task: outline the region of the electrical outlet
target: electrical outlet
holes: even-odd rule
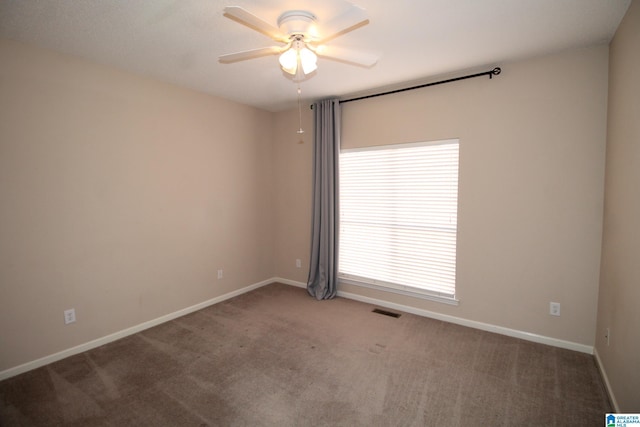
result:
[[[296,266],[297,268],[301,268],[301,259],[296,259]]]
[[[76,319],[75,309],[72,308],[64,311],[64,320],[65,324],[75,323]]]
[[[610,328],[606,328],[605,333],[605,337],[607,346],[611,345],[610,344]]]
[[[549,314],[555,316],[560,316],[560,303],[554,302],[550,302],[550,309]]]
[[[223,277],[223,271],[224,270],[221,269],[217,270],[217,277],[218,279],[222,279]]]

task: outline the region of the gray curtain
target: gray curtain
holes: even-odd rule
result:
[[[340,112],[339,101],[331,99],[317,102],[313,104],[314,121],[313,198],[312,225],[312,241],[309,277],[307,283],[307,289],[309,294],[319,300],[335,298],[337,291],[338,220],[338,162],[340,142]]]

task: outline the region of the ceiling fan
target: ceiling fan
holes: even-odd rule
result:
[[[227,54],[219,57],[219,61],[226,64],[271,55],[280,55],[279,60],[282,70],[292,76],[295,82],[309,78],[317,68],[317,56],[365,67],[371,67],[376,64],[378,57],[372,54],[333,46],[328,46],[324,44],[337,37],[361,27],[369,23],[364,10],[354,5],[349,10],[321,25],[313,13],[301,10],[293,10],[282,13],[277,20],[277,28],[238,6],[225,7],[224,16],[266,35],[282,45],[273,46]]]

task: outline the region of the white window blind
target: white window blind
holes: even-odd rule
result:
[[[340,156],[340,222],[339,275],[343,279],[395,289],[413,291],[451,299],[455,296],[458,173],[459,143],[457,139],[427,143],[402,144],[368,148],[342,150]]]

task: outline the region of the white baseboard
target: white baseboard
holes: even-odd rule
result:
[[[540,335],[504,327],[447,315],[426,310],[373,298],[367,297],[352,293],[340,291],[336,292],[338,296],[404,312],[473,328],[547,345],[576,351],[589,354],[593,354],[594,347],[590,346]],[[276,278],[273,280],[286,284],[298,287],[306,287],[306,284],[286,279]]]
[[[615,413],[621,413],[620,408],[618,404],[614,394],[607,375],[599,355],[597,349],[598,348],[594,348],[594,354],[597,366],[603,379],[608,396],[611,403],[613,407]]]
[[[306,288],[308,284],[301,282],[296,281],[277,277],[272,279],[274,280],[272,281],[276,282],[302,288]]]
[[[0,381],[43,366],[83,352],[134,334],[174,319],[191,313],[256,289],[276,281],[277,279],[271,278],[245,287],[211,299],[157,318],[85,343],[23,364],[0,372]]]

